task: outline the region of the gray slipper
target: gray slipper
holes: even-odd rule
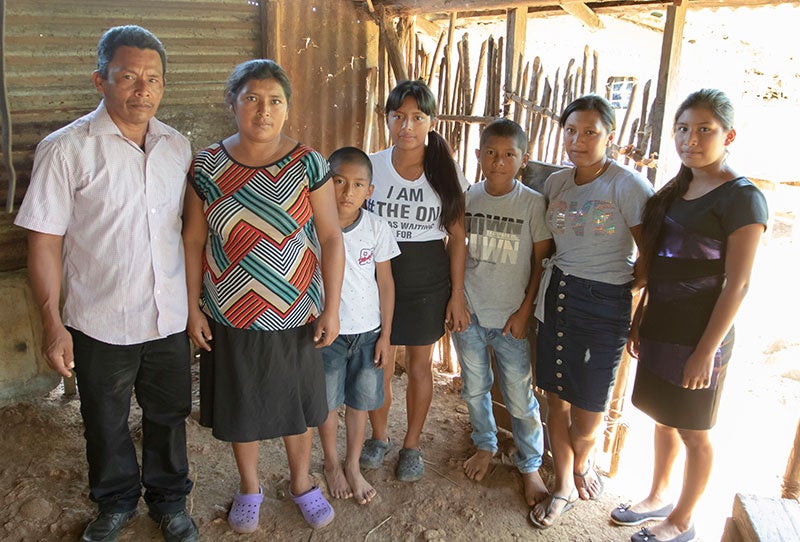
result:
[[[647,521],[656,520],[663,520],[673,511],[673,504],[668,504],[663,507],[656,510],[641,512],[635,512],[630,510],[631,504],[621,504],[611,512],[611,521],[618,525],[627,526],[638,525]]]
[[[402,448],[399,453],[399,460],[396,471],[396,478],[401,481],[412,482],[420,480],[424,474],[424,464],[420,450],[414,449]]]
[[[359,461],[360,466],[366,469],[376,469],[381,467],[386,455],[392,447],[392,443],[389,437],[386,443],[378,439],[370,438],[365,440],[360,456]]]

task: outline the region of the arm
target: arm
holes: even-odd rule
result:
[[[203,253],[208,235],[208,226],[203,208],[203,202],[193,189],[189,188],[185,191],[182,235],[185,253],[186,278],[188,299],[188,312],[187,333],[196,347],[209,351],[212,349],[208,342],[212,337],[207,319],[200,308],[203,274]]]
[[[640,296],[635,310],[633,315],[628,338],[626,345],[626,349],[629,355],[633,358],[638,359],[639,347],[640,342],[639,335],[639,331],[646,304],[646,290],[642,289],[638,294]]]
[[[642,265],[638,265],[639,262],[637,258],[637,262],[634,264],[633,275],[633,283],[631,288],[634,293],[643,288],[646,283],[646,270],[642,269]],[[633,238],[639,253],[641,253],[642,246],[641,243],[642,230],[643,226],[640,224],[630,228],[630,232]]]
[[[700,389],[709,387],[715,352],[733,324],[735,316],[747,292],[753,264],[759,242],[765,226],[756,223],[741,227],[730,234],[727,240],[727,252],[725,262],[726,280],[712,312],[707,325],[695,349],[684,366],[683,387],[690,389]]]
[[[548,239],[533,243],[532,265],[529,282],[526,290],[526,294],[518,310],[510,316],[502,332],[504,336],[510,331],[514,338],[521,339],[525,338],[527,334],[530,318],[534,308],[534,302],[536,298],[543,271],[542,261],[550,255],[553,251],[553,243],[552,239]]]
[[[379,294],[379,299],[381,326],[381,333],[376,343],[375,349],[374,360],[375,366],[379,368],[383,367],[389,358],[390,352],[390,341],[393,318],[395,295],[394,282],[391,267],[391,260],[380,262],[376,262],[376,276]]]
[[[332,181],[326,183],[310,194],[310,201],[314,217],[314,222],[321,250],[321,268],[325,297],[325,307],[315,323],[314,340],[319,348],[329,345],[335,340],[339,332],[339,310],[344,269],[344,249],[341,229],[339,223]]]
[[[42,353],[50,367],[65,377],[70,377],[74,362],[72,337],[63,324],[60,314],[59,307],[62,273],[62,250],[63,236],[28,231],[28,269],[35,302],[40,309],[43,327]]]
[[[447,229],[449,236],[447,244],[450,262],[451,293],[446,310],[445,322],[449,330],[460,332],[465,330],[470,322],[470,315],[466,307],[466,302],[464,286],[464,279],[466,260],[466,232],[463,217],[461,220],[449,225]]]

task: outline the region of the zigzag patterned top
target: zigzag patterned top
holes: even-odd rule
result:
[[[205,310],[215,321],[235,328],[257,330],[283,330],[303,325],[315,319],[320,313],[322,285],[309,193],[322,186],[330,177],[328,163],[320,153],[300,144],[278,161],[262,167],[245,166],[233,160],[221,143],[215,143],[197,154],[192,164],[190,182],[202,200],[210,232],[204,256],[203,298]]]

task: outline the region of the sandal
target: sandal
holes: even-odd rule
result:
[[[237,492],[233,500],[228,516],[228,522],[232,529],[238,533],[250,533],[257,530],[259,522],[259,513],[261,504],[263,500],[263,489],[259,485],[259,493],[255,494],[244,494]]]
[[[577,478],[580,478],[582,482],[582,487],[576,483],[576,487],[578,490],[580,496],[580,489],[583,488],[589,494],[588,484],[586,478],[590,472],[592,473],[598,482],[599,487],[599,491],[593,496],[590,495],[590,500],[598,501],[604,492],[604,483],[601,476],[597,472],[594,467],[594,464],[590,464],[583,473],[572,472],[577,481]]]
[[[396,478],[401,481],[408,482],[412,482],[420,480],[424,474],[424,463],[422,457],[421,451],[417,449],[402,448],[399,453],[399,461],[396,470]]]
[[[570,499],[570,498],[574,493],[574,489],[569,498],[559,495],[551,495],[546,509],[545,518],[551,515],[554,500],[561,500],[565,502],[564,506],[559,513],[558,513],[550,524],[543,523],[536,518],[534,509],[530,511],[529,516],[530,521],[539,529],[547,529],[556,525],[559,523],[565,513],[572,509],[575,501]]]
[[[314,529],[321,528],[331,523],[335,515],[334,510],[330,503],[326,500],[318,486],[313,486],[310,490],[297,496],[290,493],[293,501],[297,504],[306,522]]]
[[[370,438],[365,441],[360,455],[359,462],[360,466],[366,469],[376,469],[381,467],[386,455],[392,447],[391,439],[387,439],[387,443],[375,438]]]

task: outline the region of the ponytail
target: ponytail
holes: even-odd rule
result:
[[[642,234],[639,260],[645,274],[646,274],[655,255],[662,232],[662,226],[668,210],[675,201],[686,193],[693,177],[692,170],[687,166],[682,164],[676,176],[665,185],[653,196],[647,202],[644,209],[642,219]]]
[[[450,147],[446,140],[432,129],[428,134],[423,163],[425,176],[431,186],[440,198],[441,204],[441,213],[439,219],[439,225],[445,228],[464,219],[465,209],[465,200]]]
[[[655,255],[662,231],[662,227],[667,211],[676,200],[686,194],[693,175],[690,168],[682,164],[677,175],[658,191],[647,203],[643,212],[640,260],[645,276]],[[689,109],[700,108],[708,110],[726,131],[730,131],[733,127],[734,114],[732,104],[724,92],[714,89],[701,89],[690,94],[679,106],[674,117],[674,126],[685,111]]]

